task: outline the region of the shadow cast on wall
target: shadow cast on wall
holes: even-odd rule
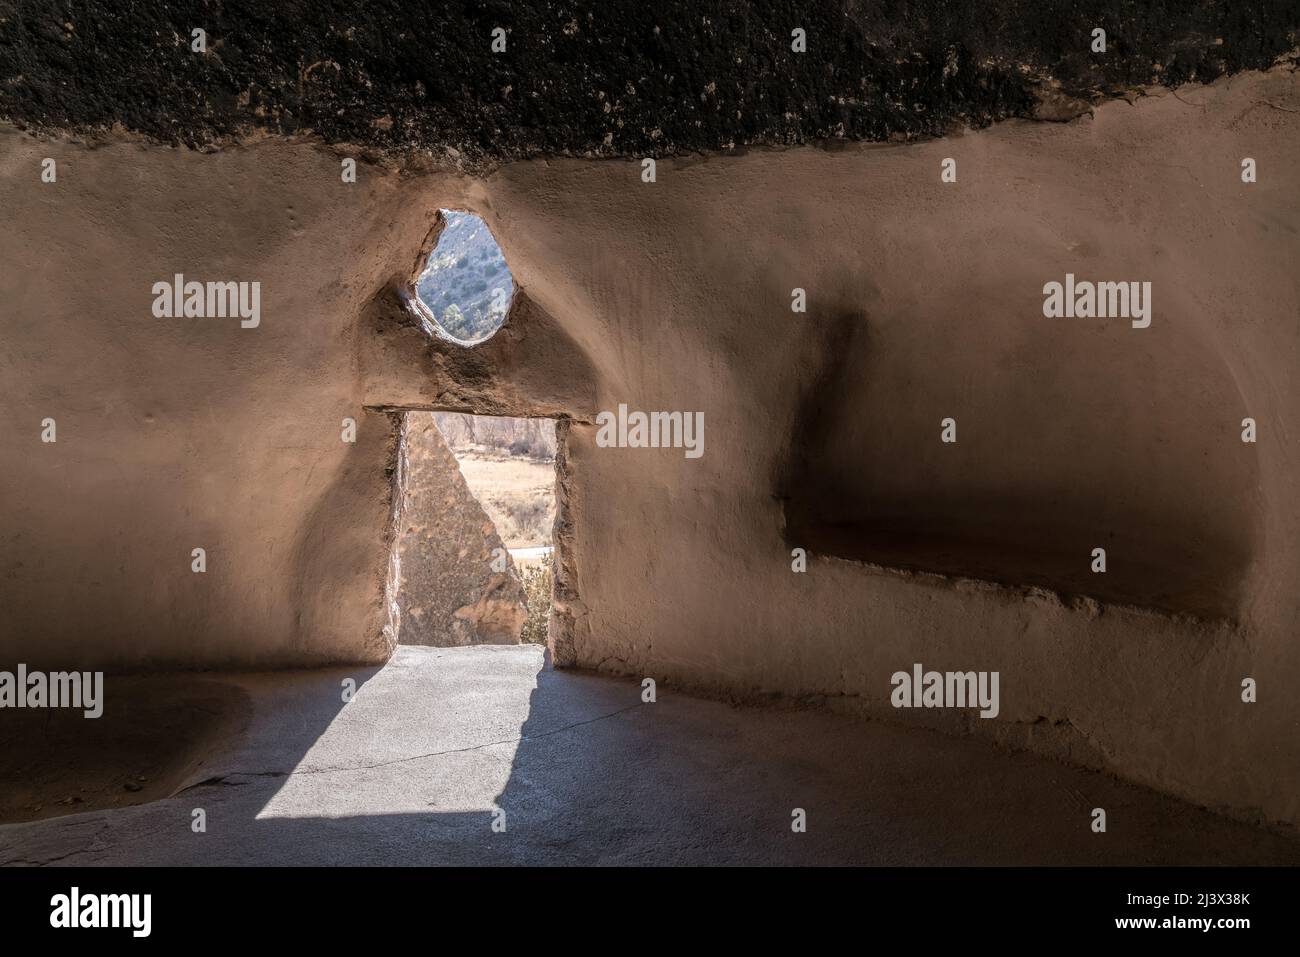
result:
[[[1210,346],[1181,328],[1143,330],[1146,340],[1125,339],[1127,328],[1027,324],[996,329],[997,341],[978,321],[917,323],[879,321],[843,314],[823,328],[822,374],[807,383],[777,486],[784,506],[786,543],[820,554],[897,569],[977,579],[1211,619],[1235,619],[1259,534],[1258,463],[1254,448],[1239,436],[1244,407],[1230,373]],[[1095,571],[1096,549],[1105,550],[1105,571]]]

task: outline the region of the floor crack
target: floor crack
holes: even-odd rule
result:
[[[253,772],[233,771],[197,782],[178,791],[175,796],[190,790],[208,786],[243,786],[244,782],[228,780],[237,777],[281,777],[363,771],[377,769],[452,754],[466,753],[503,745],[545,738],[607,719],[643,707],[640,702],[591,718],[537,733],[516,736],[466,747],[449,749],[393,759],[372,764],[347,767],[300,768],[291,772],[279,771],[265,771]]]

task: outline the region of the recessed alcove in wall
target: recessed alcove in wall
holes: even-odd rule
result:
[[[1235,618],[1246,572],[1259,540],[1259,510],[1256,447],[1240,441],[1243,404],[1230,372],[1191,322],[1165,311],[1163,325],[1136,331],[1125,322],[1022,320],[1024,313],[974,302],[963,316],[902,314],[883,320],[847,318],[827,335],[823,375],[808,384],[791,442],[782,489],[788,543],[815,553],[901,569],[1052,589],[1058,592],[1208,618]],[[1093,549],[1106,549],[1106,572],[1092,571]],[[941,422],[954,419],[956,442],[943,443]]]

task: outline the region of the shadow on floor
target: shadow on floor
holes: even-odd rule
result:
[[[1229,821],[1146,790],[1026,754],[1005,753],[981,741],[806,710],[737,708],[660,689],[657,703],[643,704],[635,682],[552,670],[532,647],[405,648],[369,678],[349,705],[333,704],[342,670],[243,678],[255,710],[244,740],[213,762],[212,772],[171,798],[141,807],[0,827],[0,862],[14,863],[123,864],[1180,864],[1271,864],[1300,862],[1300,844],[1288,837]],[[1108,833],[1091,832],[1091,808],[1107,808]],[[191,813],[205,808],[207,832],[192,833]],[[807,833],[791,831],[794,809],[806,812]]]

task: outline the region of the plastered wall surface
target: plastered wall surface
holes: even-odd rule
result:
[[[209,154],[120,143],[94,148],[6,133],[0,151],[3,203],[13,226],[3,231],[3,423],[3,633],[4,659],[84,667],[256,667],[383,659],[390,476],[384,470],[397,445],[393,421],[360,407],[356,344],[358,312],[392,268],[395,249],[419,246],[433,213],[401,197],[398,177],[375,176],[343,190],[336,157],[311,148],[267,141]],[[180,272],[189,279],[261,282],[261,320],[257,328],[242,328],[238,318],[155,318],[152,287]],[[38,171],[47,155],[58,162],[56,184],[41,184]],[[193,548],[207,549],[207,572],[191,572]],[[55,419],[57,442],[41,443],[41,421]],[[340,439],[348,416],[359,422],[354,445]]]
[[[1300,83],[1282,70],[1107,105],[1068,126],[1017,122],[929,143],[659,160],[656,183],[642,183],[639,162],[540,161],[509,164],[484,180],[363,168],[357,185],[339,183],[339,157],[310,143],[266,140],[206,154],[118,143],[96,147],[3,133],[0,197],[22,228],[2,234],[4,320],[1,487],[5,660],[82,667],[256,667],[383,659],[392,645],[384,588],[391,542],[392,407],[565,416],[561,506],[565,613],[552,634],[557,661],[734,694],[817,695],[877,715],[979,733],[1087,763],[1248,819],[1300,822],[1297,498],[1300,210],[1293,159],[1300,140]],[[426,338],[390,291],[393,278],[410,276],[440,206],[471,208],[489,221],[523,293],[505,329],[468,355]],[[999,670],[1002,691],[997,719],[890,708],[890,675],[918,663],[940,670]],[[262,321],[153,318],[149,286],[181,270],[195,277],[262,281]],[[1043,317],[1042,285],[1065,277],[1152,282],[1153,323]],[[703,411],[706,450],[598,448],[594,416],[623,402],[633,409]],[[1103,600],[1082,599],[1068,556],[1096,541],[1109,548]],[[39,159],[61,157],[58,188],[38,183]],[[208,547],[208,572],[190,572],[190,549]],[[940,419],[955,417],[959,441],[940,444]],[[39,442],[43,417],[58,419],[58,443]],[[1259,679],[1259,703],[1242,705],[1240,683]],[[811,552],[807,573],[791,572],[791,548]],[[1259,442],[1240,442],[1242,417],[1257,419]],[[1240,182],[1244,156],[1258,161],[1259,183]],[[340,442],[340,421],[359,420],[357,443]],[[940,161],[957,159],[957,183],[940,183]],[[808,313],[791,313],[792,288],[808,291]]]

